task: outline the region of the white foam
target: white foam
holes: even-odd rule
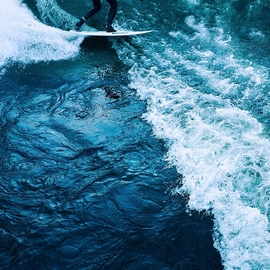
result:
[[[187,3],[193,5],[199,5],[200,4],[200,0],[187,0]]]
[[[263,126],[245,110],[233,106],[231,100],[225,97],[238,98],[237,89],[242,86],[242,82],[248,82],[249,91],[259,91],[261,85],[267,82],[265,70],[245,61],[236,59],[230,47],[229,38],[221,38],[222,31],[214,31],[217,38],[211,37],[209,32],[202,23],[197,28],[198,33],[194,35],[196,48],[186,50],[183,45],[177,52],[171,43],[166,45],[166,40],[148,43],[145,36],[143,56],[135,48],[142,43],[133,40],[134,47],[124,42],[115,45],[119,57],[126,63],[132,66],[129,74],[131,82],[130,86],[136,89],[140,97],[147,102],[147,111],[142,117],[152,125],[154,134],[165,141],[168,147],[168,152],[166,156],[168,163],[176,167],[179,173],[184,175],[183,185],[174,189],[172,194],[185,194],[189,196],[188,207],[193,210],[210,212],[214,215],[215,229],[214,235],[215,246],[220,252],[225,269],[270,269],[270,236],[269,232],[270,204],[269,198],[270,190],[270,142],[262,136]],[[204,79],[204,88],[213,89],[213,94],[205,93],[189,85],[181,71],[181,67],[185,67],[184,73],[188,70]],[[199,40],[213,40],[206,51],[203,47],[197,46]],[[171,33],[171,38],[176,39],[175,44],[180,44],[184,35]],[[190,20],[190,26],[195,25],[195,21]],[[227,42],[219,44],[220,40],[227,40]]]
[[[58,60],[73,57],[79,52],[79,44],[81,43],[82,39],[62,30],[47,26],[37,20],[26,6],[19,0],[9,0],[1,4],[0,13],[0,24],[1,28],[0,35],[0,67],[16,62],[23,63],[28,63],[42,61]]]
[[[260,197],[262,190],[270,186],[269,158],[270,146],[269,141],[260,136],[261,125],[246,112],[233,107],[210,95],[202,95],[190,88],[179,88],[179,94],[171,95],[162,89],[154,89],[148,97],[148,111],[144,116],[147,121],[152,124],[156,136],[168,142],[169,148],[167,156],[167,161],[177,167],[178,171],[184,175],[183,187],[175,189],[175,193],[189,194],[189,207],[194,210],[201,211],[205,210],[210,211],[214,214],[218,237],[215,244],[221,254],[227,269],[234,269],[231,267],[241,267],[245,264],[253,264],[254,259],[260,266],[270,266],[269,254],[270,250],[267,214],[269,210],[269,201],[267,197]],[[149,84],[144,88],[136,82],[131,85],[136,88],[145,95],[145,91],[149,91]],[[215,104],[222,104],[224,108],[215,108]]]

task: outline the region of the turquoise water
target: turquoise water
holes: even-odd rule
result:
[[[117,30],[155,30],[147,35],[123,38],[82,38],[70,32],[78,18],[89,9],[88,1],[11,0],[0,7],[1,121],[1,186],[1,208],[0,223],[2,244],[3,269],[244,269],[270,269],[269,200],[270,191],[269,120],[269,1],[167,1],[141,2],[121,1],[114,25]],[[84,25],[82,30],[104,30],[108,5],[104,1],[102,11]]]

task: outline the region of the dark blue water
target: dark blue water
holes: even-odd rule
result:
[[[1,269],[240,269],[270,269],[269,200],[270,191],[269,94],[269,34],[268,1],[201,1],[197,0],[141,2],[119,1],[119,11],[113,25],[117,29],[145,30],[154,29],[153,33],[136,37],[114,38],[83,38],[69,31],[75,23],[91,6],[91,1],[10,0],[0,6],[0,81],[0,126],[1,130],[0,145],[0,245]],[[108,6],[104,0],[102,11],[84,25],[82,30],[104,30]]]
[[[177,268],[196,269],[220,269],[220,257],[214,249],[211,235],[212,221],[208,216],[195,214],[191,217],[185,211],[185,198],[170,195],[170,189],[179,183],[181,177],[174,168],[166,168],[166,163],[162,160],[165,151],[163,143],[152,136],[150,127],[140,118],[145,109],[144,103],[137,98],[133,89],[128,88],[126,75],[112,71],[94,78],[79,78],[71,83],[49,73],[30,76],[28,68],[25,72],[16,71],[16,75],[7,74],[2,77],[1,93],[2,99],[1,124],[1,244],[2,268],[25,269],[168,269]]]

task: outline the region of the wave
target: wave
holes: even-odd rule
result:
[[[260,28],[264,20],[259,23],[255,19],[265,13],[266,5],[258,1],[232,1],[217,1],[213,4],[197,0],[185,0],[167,4],[156,2],[146,3],[147,15],[140,12],[128,2],[124,3],[132,10],[123,18],[117,18],[116,23],[124,28],[142,25],[148,29],[153,28],[157,31],[147,36],[114,40],[113,45],[121,61],[130,68],[129,73],[130,86],[136,89],[138,94],[147,104],[147,111],[142,117],[152,125],[154,134],[166,142],[168,150],[165,159],[183,175],[182,184],[170,192],[175,195],[180,194],[188,197],[188,211],[201,211],[213,214],[215,224],[213,236],[216,247],[222,256],[223,264],[226,269],[269,269],[270,265],[269,203],[270,187],[270,146],[267,125],[269,121],[269,88],[268,67],[261,62],[255,49],[250,56],[243,47],[243,41],[240,34],[258,45],[266,44],[268,31],[265,27]],[[55,1],[37,1],[41,23],[21,0],[9,0],[0,10],[0,20],[3,30],[0,35],[0,67],[16,62],[25,64],[42,61],[56,61],[76,56],[82,39],[68,32],[52,27],[62,25],[55,19],[54,10],[51,18],[43,4],[50,5],[58,11],[60,10]],[[241,20],[241,27],[236,27]],[[45,22],[53,26],[44,25]]]
[[[0,22],[1,26],[0,43],[0,48],[1,52],[0,59],[0,66],[3,72],[6,67],[15,63],[25,64],[34,63],[42,61],[56,61],[75,57],[79,52],[79,46],[82,42],[82,38],[80,38],[70,32],[61,30],[44,24],[37,19],[25,4],[24,4],[19,0],[11,0],[4,3],[0,9]]]
[[[235,49],[239,42],[218,26],[210,26],[205,21],[196,19],[193,15],[186,15],[184,21],[186,25],[185,29],[189,28],[189,34],[182,30],[170,31],[169,35],[145,37],[132,40],[132,45],[125,41],[115,42],[114,46],[121,60],[131,66],[129,74],[131,86],[136,89],[140,98],[146,101],[148,106],[143,118],[152,125],[155,136],[164,140],[167,144],[168,152],[165,158],[168,163],[176,167],[179,173],[183,175],[182,185],[172,190],[172,194],[180,194],[188,197],[188,211],[201,211],[213,214],[215,225],[213,236],[215,244],[221,255],[225,269],[269,269],[270,238],[269,227],[270,212],[269,203],[270,181],[270,144],[265,126],[256,119],[251,104],[252,99],[265,113],[268,107],[259,101],[254,101],[252,92],[262,96],[265,88],[269,85],[268,68],[252,62],[239,50]],[[193,1],[195,6],[199,1]]]

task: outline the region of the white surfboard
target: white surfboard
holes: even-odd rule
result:
[[[91,36],[108,37],[117,37],[126,36],[139,35],[149,33],[153,31],[154,30],[140,31],[119,31],[115,32],[97,31],[85,31],[77,32],[73,30],[70,31],[77,33],[78,35],[87,36]]]

